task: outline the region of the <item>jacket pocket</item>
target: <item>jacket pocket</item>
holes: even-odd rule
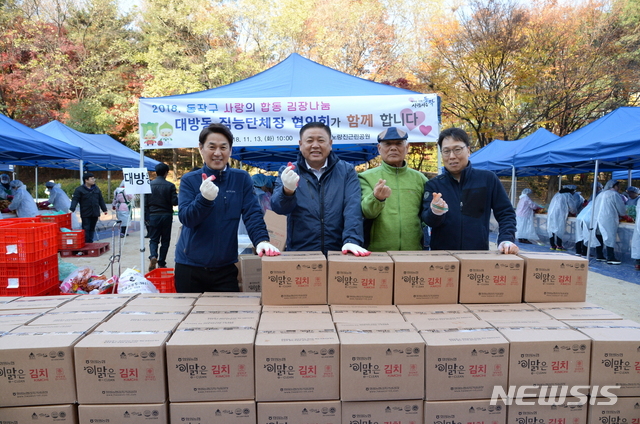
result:
[[[462,214],[474,218],[479,218],[485,215],[485,207],[487,200],[487,187],[477,187],[475,188],[470,188],[462,190]]]

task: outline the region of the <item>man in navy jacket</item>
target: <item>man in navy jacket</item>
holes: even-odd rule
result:
[[[422,220],[432,229],[431,250],[489,250],[489,223],[492,210],[499,225],[498,248],[502,253],[518,253],[518,247],[514,244],[516,228],[516,215],[505,191],[497,176],[493,172],[471,168],[470,158],[469,137],[463,129],[451,128],[441,132],[438,142],[445,168],[444,173],[428,181],[425,185]]]
[[[300,151],[296,165],[291,164],[282,170],[277,180],[271,200],[271,205],[274,212],[287,216],[287,236],[286,249],[290,251],[321,251],[325,254],[329,251],[341,251],[346,254],[350,252],[357,256],[366,256],[370,254],[363,246],[363,219],[360,205],[361,187],[353,166],[339,159],[332,151],[331,129],[322,122],[310,122],[300,129]]]
[[[275,256],[280,253],[278,249],[269,243],[269,237],[258,201],[253,191],[253,181],[246,171],[227,167],[233,141],[232,132],[222,124],[212,124],[202,130],[199,137],[199,148],[204,164],[202,168],[184,175],[181,180],[179,196],[179,218],[183,226],[176,248],[175,258],[176,262],[175,275],[176,291],[180,293],[223,292],[238,291],[237,271],[238,242],[237,235],[240,218],[244,220],[249,236],[259,255]]]

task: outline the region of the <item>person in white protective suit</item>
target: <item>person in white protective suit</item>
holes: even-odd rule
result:
[[[574,195],[575,190],[564,186],[559,192],[555,194],[550,203],[547,216],[547,230],[550,242],[550,246],[551,250],[564,251],[566,250],[563,245],[563,239],[565,236],[566,221],[569,213],[576,213],[576,203]]]
[[[576,254],[582,256],[587,256],[588,250],[588,243],[590,238],[591,226],[590,228],[591,217],[591,213],[594,201],[590,201],[578,214],[576,218],[575,243],[576,249]],[[598,182],[596,186],[596,192],[594,198],[601,192],[603,188],[602,184]]]
[[[61,187],[61,185],[56,183],[52,181],[48,181],[45,185],[49,191],[49,202],[53,207],[56,211],[67,213],[71,204],[71,200],[66,193]],[[72,225],[72,229],[80,229],[81,227],[80,221],[75,213],[72,213],[71,216]]]
[[[114,198],[112,204],[112,209],[116,211],[117,220],[121,221],[121,226],[120,230],[121,232],[120,237],[125,237],[127,233],[127,227],[129,223],[131,213],[129,208],[133,207],[132,200],[133,202],[133,194],[125,194],[125,183],[123,180],[119,187],[114,190]]]
[[[598,261],[606,261],[608,264],[617,265],[622,262],[615,257],[615,246],[619,221],[619,216],[626,216],[626,209],[622,198],[619,193],[619,181],[611,180],[606,183],[602,193],[597,196],[594,203],[594,224],[592,232],[597,240],[596,252]],[[606,258],[603,251],[603,247],[606,247]]]
[[[518,204],[516,210],[516,237],[519,242],[530,244],[534,241],[539,241],[539,238],[535,230],[534,221],[534,212],[542,207],[531,200],[529,194],[533,192],[530,188],[525,188],[520,195]]]
[[[16,211],[17,217],[34,217],[40,214],[34,199],[31,194],[27,191],[26,186],[19,180],[12,180],[10,186],[14,196],[11,204],[7,207],[12,211]]]
[[[640,272],[640,219],[636,218],[634,233],[632,237],[631,248],[631,257],[636,260],[635,263],[635,269]]]

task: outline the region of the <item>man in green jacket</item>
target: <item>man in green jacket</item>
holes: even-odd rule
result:
[[[378,135],[378,150],[383,161],[380,166],[358,174],[362,192],[361,205],[364,218],[372,221],[368,250],[382,252],[400,250],[422,250],[423,229],[420,217],[424,188],[427,178],[421,173],[408,167],[405,159],[408,149],[408,134],[404,131],[395,127],[390,127]]]

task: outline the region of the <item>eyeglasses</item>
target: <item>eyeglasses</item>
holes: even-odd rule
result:
[[[460,156],[465,148],[467,147],[465,146],[463,147],[458,147],[451,149],[445,149],[441,151],[442,155],[445,157],[449,157],[452,152],[455,156]]]

